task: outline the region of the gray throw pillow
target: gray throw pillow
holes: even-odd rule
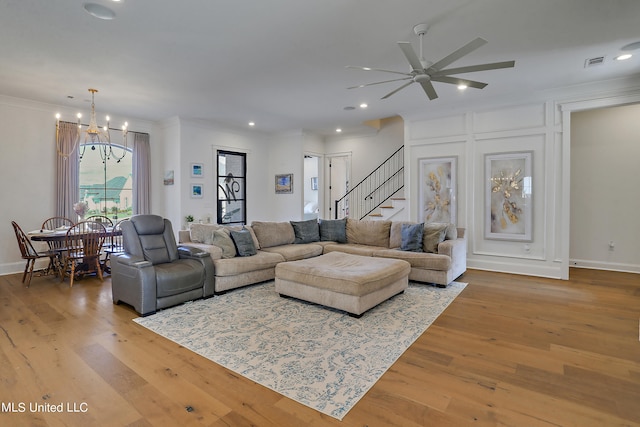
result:
[[[306,221],[290,221],[294,231],[295,237],[294,243],[298,244],[316,242],[320,240],[320,234],[318,222],[316,219],[311,219]]]
[[[402,224],[401,233],[401,250],[406,251],[419,252],[423,252],[423,236],[424,226],[423,222],[418,224]]]
[[[230,231],[231,237],[235,245],[238,255],[242,257],[251,256],[256,255],[257,252],[254,243],[253,239],[250,232],[244,227],[241,231]]]
[[[319,224],[320,234],[320,241],[332,241],[340,243],[347,243],[346,228],[346,218],[339,220],[320,220]]]

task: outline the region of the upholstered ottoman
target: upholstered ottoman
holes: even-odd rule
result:
[[[345,311],[355,317],[359,317],[366,311],[397,294],[401,293],[408,287],[408,276],[412,266],[404,260],[378,258],[335,252],[331,252],[321,256],[297,261],[279,263],[275,270],[275,289],[281,296],[292,297]]]

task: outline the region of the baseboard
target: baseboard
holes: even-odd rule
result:
[[[623,272],[636,273],[640,274],[640,265],[627,264],[619,263],[610,263],[606,262],[585,260],[575,259],[571,259],[569,265],[574,268],[594,269],[612,271]]]

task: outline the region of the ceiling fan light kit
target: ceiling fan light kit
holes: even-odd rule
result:
[[[412,70],[408,73],[369,67],[348,66],[346,67],[366,71],[376,71],[403,75],[405,77],[354,86],[347,88],[352,89],[398,81],[408,81],[381,98],[386,99],[413,83],[419,83],[427,96],[431,100],[437,99],[438,97],[432,82],[454,84],[461,90],[471,87],[479,89],[486,87],[486,83],[455,77],[452,75],[514,67],[516,61],[508,61],[482,64],[446,69],[449,65],[474,51],[488,42],[480,37],[473,40],[435,63],[430,63],[423,58],[423,38],[429,29],[428,24],[418,24],[413,27],[414,33],[420,38],[420,58],[415,52],[410,42],[397,42]]]

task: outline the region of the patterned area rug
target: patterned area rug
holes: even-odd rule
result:
[[[238,289],[210,299],[192,302],[165,310],[149,317],[133,319],[139,324],[231,370],[294,400],[335,418],[341,420],[346,414],[400,356],[434,321],[464,288],[467,284],[454,282],[445,289],[411,283],[406,291],[368,311],[358,320],[342,312],[293,299],[279,297],[272,282]]]

